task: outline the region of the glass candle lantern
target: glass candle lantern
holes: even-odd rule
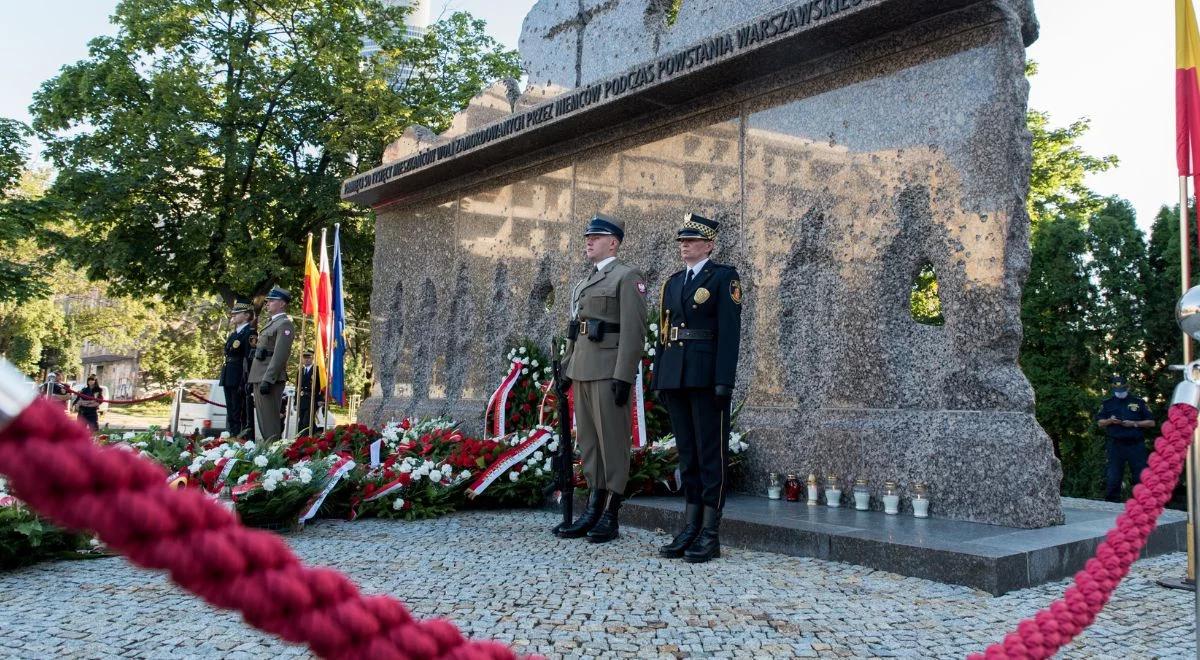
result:
[[[830,474],[827,478],[825,493],[827,506],[834,508],[840,507],[842,488],[838,476],[834,474]]]
[[[853,490],[854,502],[856,510],[864,511],[869,509],[870,493],[867,480],[863,478],[857,479]]]
[[[809,474],[807,481],[807,504],[810,506],[814,506],[818,505],[819,495],[818,479],[814,472]]]
[[[929,506],[928,487],[922,482],[915,482],[912,486],[912,497],[913,513],[914,517],[925,518],[929,517]]]
[[[893,515],[898,514],[898,509],[900,498],[898,485],[892,481],[886,481],[884,487],[883,500],[886,514]]]
[[[796,474],[788,474],[784,487],[785,495],[785,499],[790,502],[798,502],[800,498],[801,486]]]
[[[767,491],[769,499],[776,500],[781,499],[783,481],[780,474],[772,472],[773,473],[769,473]]]

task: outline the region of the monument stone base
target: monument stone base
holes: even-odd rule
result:
[[[1121,511],[1122,505],[1068,498],[1061,500],[1066,524],[1042,529],[1023,529],[937,518],[918,519],[909,515],[891,516],[878,511],[858,511],[847,507],[834,508],[742,495],[728,497],[722,518],[721,539],[723,546],[844,562],[913,577],[974,588],[996,596],[1073,576],[1090,559]],[[673,534],[681,524],[684,501],[676,497],[634,497],[623,506],[622,524]],[[1169,510],[1164,512],[1141,555],[1147,557],[1186,550],[1186,513]],[[717,561],[737,561],[726,557]],[[1186,569],[1181,559],[1180,573]]]

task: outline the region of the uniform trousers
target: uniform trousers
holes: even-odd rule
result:
[[[262,394],[259,390],[259,383],[251,383],[250,385],[253,389],[254,405],[257,417],[261,439],[264,442],[282,438],[282,422],[281,417],[282,403],[285,386],[283,380],[272,384],[268,394]]]
[[[711,387],[662,390],[675,438],[679,457],[679,465],[686,502],[722,509],[725,499],[730,410],[731,400],[715,396]]]
[[[607,490],[623,495],[628,481],[631,446],[631,408],[628,402],[623,406],[617,406],[612,389],[612,380],[605,379],[592,381],[574,381],[576,429],[577,440],[583,459],[584,473],[590,488]],[[635,395],[631,391],[630,400]]]
[[[226,424],[228,432],[233,436],[238,436],[241,432],[245,424],[244,389],[240,386],[223,386],[225,396],[226,408]]]
[[[1115,502],[1120,500],[1121,489],[1124,475],[1125,465],[1129,465],[1132,477],[1131,482],[1131,487],[1138,485],[1141,472],[1147,467],[1148,453],[1144,440],[1119,440],[1107,438],[1106,495],[1106,500]]]

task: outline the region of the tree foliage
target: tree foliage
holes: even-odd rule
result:
[[[118,293],[143,294],[151,290],[171,303],[212,292],[231,302],[235,294],[262,294],[275,283],[297,287],[302,276],[304,235],[341,222],[351,308],[365,317],[373,233],[370,214],[339,201],[339,183],[365,165],[378,162],[384,146],[413,122],[441,125],[489,80],[517,74],[517,59],[483,32],[483,23],[458,13],[415,40],[399,28],[408,9],[369,0],[121,0],[113,14],[117,35],[91,41],[88,58],[66,67],[34,95],[33,124],[59,174],[52,193],[74,212],[84,232],[56,238],[66,256]],[[403,64],[414,71],[397,91],[395,81]],[[380,47],[367,59],[361,55],[366,38]]]

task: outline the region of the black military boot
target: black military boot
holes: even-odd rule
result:
[[[623,499],[622,495],[610,491],[606,505],[604,510],[595,526],[587,533],[588,541],[595,543],[603,543],[616,539],[619,535],[618,512]]]
[[[659,547],[659,555],[668,558],[680,558],[688,548],[696,539],[701,530],[703,506],[702,504],[687,502],[684,513],[684,526],[671,543]]]
[[[583,538],[595,526],[601,514],[608,491],[601,489],[591,489],[585,509],[576,519],[572,525],[554,529],[555,535],[561,538]]]
[[[720,546],[718,533],[721,514],[720,510],[706,505],[703,510],[703,517],[702,528],[697,538],[684,553],[684,561],[691,563],[702,563],[720,557]]]

